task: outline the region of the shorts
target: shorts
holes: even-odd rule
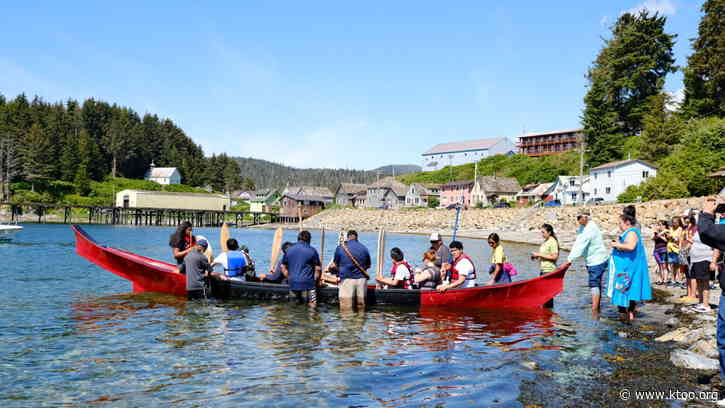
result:
[[[598,265],[588,266],[586,268],[588,272],[589,276],[589,280],[588,284],[590,288],[597,288],[601,289],[602,285],[602,280],[604,273],[608,268],[609,260],[608,260],[603,263]]]
[[[667,262],[673,264],[679,264],[680,262],[679,253],[669,252],[667,254]]]
[[[665,247],[660,247],[662,248],[655,248],[653,252],[653,256],[657,264],[663,264],[667,262],[667,252]]]
[[[366,298],[367,290],[367,278],[358,278],[356,279],[342,279],[339,285],[339,289],[338,294],[340,300],[345,299],[350,299],[357,298],[357,303],[364,303]]]
[[[294,301],[301,304],[315,304],[317,300],[316,295],[316,289],[315,288],[308,290],[290,290],[289,295],[289,300]]]
[[[715,280],[715,271],[711,271],[709,266],[711,261],[703,261],[697,262],[692,264],[690,275],[690,279]]]

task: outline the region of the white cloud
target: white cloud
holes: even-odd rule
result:
[[[666,107],[666,109],[672,112],[678,111],[684,101],[685,94],[684,89],[685,88],[681,88],[674,92],[667,92],[667,93],[671,99],[670,100]]]
[[[676,7],[671,0],[645,0],[643,3],[631,9],[626,11],[632,14],[636,14],[640,12],[645,10],[651,13],[657,12],[661,15],[666,15],[670,16],[675,15],[676,11]]]

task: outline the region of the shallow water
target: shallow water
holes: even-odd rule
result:
[[[580,266],[567,274],[564,293],[556,299],[555,309],[523,312],[440,310],[411,310],[377,307],[362,313],[343,313],[329,305],[312,310],[293,304],[236,301],[229,303],[188,302],[180,298],[158,294],[130,294],[130,283],[85,261],[74,253],[73,234],[68,226],[30,224],[9,243],[0,244],[0,256],[7,263],[1,272],[4,284],[0,297],[0,400],[2,407],[71,405],[146,406],[422,406],[523,406],[522,384],[535,384],[545,372],[549,387],[585,382],[589,376],[610,370],[603,357],[622,345],[611,323],[591,320],[586,275]],[[101,243],[169,261],[168,237],[173,229],[100,226],[88,226],[87,231]],[[232,229],[232,235],[249,247],[261,270],[267,267],[273,231]],[[505,243],[506,252],[520,270],[519,280],[538,275],[535,263],[527,258],[534,247]],[[424,236],[387,235],[387,248],[399,246],[413,263],[428,245]],[[465,250],[482,266],[490,251],[485,241],[463,239]],[[328,232],[325,260],[331,257],[338,234]],[[218,230],[198,229],[194,233],[206,235],[218,249]],[[362,234],[361,241],[374,251],[375,234]],[[292,241],[296,234],[288,230],[284,238]],[[320,233],[313,233],[313,245],[317,247]],[[614,313],[607,305],[605,315]]]

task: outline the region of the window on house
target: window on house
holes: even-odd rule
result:
[[[598,194],[597,193],[597,189],[595,187],[594,191],[594,195]]]
[[[598,174],[598,173],[594,173],[594,178],[596,181]]]
[[[610,187],[606,187],[605,189],[605,193],[608,194],[612,193],[611,192],[611,188]]]
[[[573,178],[571,179],[570,180],[570,184],[571,186],[575,186],[575,179]]]
[[[649,172],[647,171],[643,171],[642,176],[644,178],[648,178],[649,176]]]
[[[611,178],[611,173],[612,175],[611,171],[608,171],[607,174],[608,174],[608,178]]]
[[[576,200],[577,198],[577,193],[571,193],[571,196],[572,200]]]

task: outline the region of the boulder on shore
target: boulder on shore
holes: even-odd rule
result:
[[[681,349],[676,349],[671,353],[670,360],[675,366],[689,369],[706,370],[719,370],[719,363],[716,359],[705,357],[692,351]]]

